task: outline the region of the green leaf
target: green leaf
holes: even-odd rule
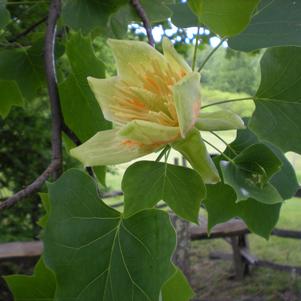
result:
[[[197,16],[193,13],[189,6],[187,2],[183,3],[177,3],[173,5],[168,6],[172,10],[173,14],[171,18],[172,23],[176,26],[182,28],[194,27],[199,25],[199,21]]]
[[[253,13],[259,2],[259,0],[229,0],[225,1],[215,0],[187,0],[193,12],[199,17],[199,21],[207,26],[212,31],[218,34],[223,37],[233,36],[239,33],[244,30],[249,23],[251,19]]]
[[[244,220],[250,230],[256,234],[268,239],[271,232],[278,220],[281,206],[281,203],[269,205],[258,202],[253,199],[249,199],[243,202],[236,203],[236,193],[231,187],[222,183],[214,185],[207,185],[207,196],[204,202],[206,208],[208,212],[208,229],[209,231],[217,224],[225,222],[234,217],[239,217]]]
[[[276,46],[294,46],[292,45],[300,46],[301,44],[300,26],[301,18],[301,3],[297,1],[269,0],[261,0],[258,10],[254,15],[251,22],[247,28],[239,35],[230,39],[228,43],[231,48],[243,51],[250,51],[262,48],[266,48]]]
[[[280,170],[282,163],[274,153],[264,144],[254,144],[245,149],[230,162],[221,160],[220,165],[224,178],[224,182],[232,187],[235,191],[237,195],[237,201],[243,201],[252,198],[260,202],[268,204],[273,204],[284,201],[276,188],[269,183],[270,177]]]
[[[30,100],[36,96],[37,91],[41,86],[43,76],[40,71],[37,67],[35,59],[32,55],[33,53],[32,48],[27,49],[23,48],[19,48],[15,49],[9,50],[4,50],[0,51],[0,79],[4,80],[15,81],[18,85],[24,97]]]
[[[98,78],[105,78],[105,65],[95,56],[90,37],[84,37],[80,34],[76,33],[71,36],[66,45],[66,51],[71,67],[71,71],[66,81],[60,85],[60,92],[62,108],[65,121],[69,127],[73,130],[82,142],[85,142],[99,131],[109,129],[111,128],[111,123],[105,120],[99,105],[96,100],[88,84],[87,77],[92,76]]]
[[[43,60],[44,56],[44,37],[40,37],[33,41],[32,46],[28,47],[9,49],[7,49],[0,51],[0,80],[15,81],[17,84],[23,96],[27,100],[32,101],[34,97],[36,97],[39,91],[43,87],[45,80],[44,64]],[[56,51],[56,57],[63,55],[63,48],[62,44],[57,44]]]
[[[0,106],[0,117],[5,118],[8,114],[12,106],[23,106],[23,99],[20,91],[16,82],[15,81],[1,80],[0,81],[0,95],[1,99]]]
[[[4,0],[0,0],[0,29],[4,28],[9,22],[10,20],[10,14],[8,10],[6,8],[6,2],[8,1]]]
[[[93,0],[65,0],[62,10],[62,15],[64,23],[76,30],[80,30],[84,32],[88,32],[96,28],[105,30],[110,17],[113,13],[117,11],[120,6],[124,5],[128,1],[124,0],[101,1]]]
[[[148,208],[152,208],[161,200],[165,201],[172,210],[178,215],[183,218],[198,224],[198,215],[201,201],[205,198],[205,187],[201,178],[197,172],[188,168],[172,165],[158,162],[146,161],[140,161],[130,166],[125,173],[122,182],[122,189],[124,192],[124,201],[125,205],[124,212],[125,216],[129,216],[139,211]]]
[[[301,48],[293,47],[276,48],[268,49],[262,59],[261,64],[261,83],[256,95],[255,102],[256,108],[249,124],[250,129],[255,132],[259,139],[267,141],[279,147],[284,152],[293,151],[301,154],[301,124],[300,120],[301,110]]]
[[[39,218],[38,222],[37,223],[41,228],[45,228],[47,224],[48,220],[48,218],[50,210],[50,202],[47,193],[39,193],[40,198],[42,203],[42,206],[45,211],[45,214]]]
[[[141,0],[140,2],[151,23],[161,22],[166,20],[171,17],[172,13],[172,12],[168,7],[164,1],[158,0]],[[138,16],[136,11],[131,7],[131,17],[130,21],[136,21],[141,22],[141,18]]]
[[[270,182],[279,192],[283,199],[288,199],[294,196],[299,186],[295,172],[292,166],[288,160],[282,152],[278,148],[273,145],[269,143],[265,142],[264,144],[269,147],[282,163],[281,169],[271,177]],[[239,153],[251,145],[259,143],[259,141],[255,134],[247,128],[242,130],[238,130],[236,139],[230,145],[226,150],[225,154],[231,158],[234,158],[235,156],[234,152]],[[245,120],[245,124],[249,121]]]
[[[35,268],[33,276],[17,275],[13,275],[4,277],[14,297],[14,301],[22,301],[26,300],[35,301],[53,301],[56,287],[56,282],[54,274],[46,267],[42,257],[38,262]]]
[[[61,99],[61,103],[64,119],[69,128],[75,133],[82,143],[94,136],[97,132],[111,128],[111,123],[104,119],[101,109],[94,96],[88,84],[87,79],[88,76],[93,76],[99,78],[105,78],[105,65],[95,56],[90,37],[84,37],[80,34],[76,33],[71,36],[67,43],[66,51],[71,67],[71,71],[67,79],[61,84],[59,88]],[[103,185],[105,185],[105,177],[106,167],[96,167],[95,172],[98,178]]]
[[[271,144],[267,143],[266,144],[273,152],[278,158],[278,159],[282,161],[282,169],[271,178],[270,182],[278,191],[284,200],[285,199],[289,199],[295,195],[299,187],[299,185],[295,171],[292,165],[291,164],[282,152],[278,148]]]
[[[56,273],[57,283],[56,301],[68,300],[93,301],[101,300],[105,301],[118,300],[130,301],[134,300],[157,301],[161,287],[172,274],[173,270],[170,260],[175,244],[175,233],[166,212],[154,209],[142,211],[125,220],[118,212],[107,206],[99,199],[94,180],[79,170],[70,169],[53,184],[48,185],[51,208],[49,219],[45,234],[45,258],[48,265]]]
[[[162,290],[162,301],[189,301],[194,295],[194,293],[188,282],[186,278],[182,272],[179,268],[175,267],[175,271],[174,273],[168,281],[163,285]]]

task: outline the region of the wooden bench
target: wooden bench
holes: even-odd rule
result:
[[[219,224],[214,227],[209,236],[207,232],[207,223],[205,219],[200,219],[200,226],[192,225],[190,228],[190,239],[194,241],[198,240],[222,238],[226,240],[231,246],[234,254],[227,254],[220,252],[213,252],[209,255],[211,259],[218,259],[233,260],[236,278],[241,279],[250,272],[250,266],[266,267],[282,271],[293,272],[301,275],[301,267],[297,267],[288,265],[283,265],[263,260],[258,259],[250,253],[248,243],[247,236],[250,232],[244,222],[238,219],[233,219],[225,223]],[[16,242],[0,244],[0,261],[27,258],[32,258],[40,256],[43,251],[43,243],[40,241],[32,241],[28,242]],[[272,235],[285,238],[301,239],[301,232],[292,230],[274,229]]]

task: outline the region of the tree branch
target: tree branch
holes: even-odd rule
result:
[[[152,28],[149,20],[139,0],[131,0],[131,3],[134,9],[136,10],[137,14],[140,18],[143,23],[144,27],[146,31],[149,43],[153,48],[155,45],[155,44],[152,32]]]
[[[13,37],[8,40],[10,43],[14,43],[15,42],[21,38],[25,36],[31,32],[37,27],[42,24],[47,20],[47,16],[46,16],[42,18],[41,19],[34,23],[29,27],[15,36],[16,37]]]
[[[38,191],[49,177],[49,176],[53,175],[55,179],[60,175],[62,168],[62,143],[61,132],[63,121],[56,78],[55,65],[55,58],[54,54],[56,31],[56,25],[60,12],[60,0],[52,0],[49,11],[45,40],[44,58],[45,64],[45,70],[48,88],[49,99],[50,103],[52,119],[52,161],[43,173],[29,185],[0,204],[0,211],[4,209],[12,206],[24,198]]]
[[[52,0],[49,12],[47,30],[46,28],[45,44],[44,48],[45,54],[44,56],[46,76],[50,103],[52,119],[52,161],[58,161],[58,168],[53,170],[54,174],[54,178],[56,178],[60,175],[62,168],[62,143],[61,132],[63,120],[58,89],[56,76],[55,61],[55,57],[54,53],[55,49],[56,25],[60,12],[60,0]]]

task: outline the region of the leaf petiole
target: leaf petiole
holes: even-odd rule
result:
[[[219,43],[208,55],[205,59],[203,63],[201,65],[198,70],[198,72],[202,72],[201,71],[206,64],[213,55],[220,47],[227,38],[226,37],[222,39]]]
[[[237,164],[231,159],[231,158],[224,154],[224,153],[211,143],[203,138],[202,139],[202,140],[217,151],[222,155],[220,156],[222,156],[230,162],[235,165]]]
[[[253,96],[249,97],[248,97],[233,99],[225,100],[217,102],[212,103],[207,105],[205,105],[200,109],[203,109],[213,106],[227,103],[236,102],[247,100],[250,100],[257,99]]]
[[[197,27],[197,32],[195,45],[193,57],[192,66],[192,71],[196,70],[195,69],[196,63],[197,52],[199,44],[200,32],[200,26]]]
[[[232,152],[234,155],[237,155],[237,152],[231,147],[229,143],[228,143],[220,136],[213,131],[210,131],[211,135],[212,134],[225,144]]]
[[[155,162],[159,162],[161,160],[168,150],[170,150],[171,146],[170,148],[170,145],[166,145],[164,149],[161,151],[159,155],[155,161]]]

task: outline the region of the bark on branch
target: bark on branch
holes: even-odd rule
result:
[[[153,37],[151,24],[141,4],[139,0],[131,0],[131,3],[133,7],[136,11],[142,22],[146,31],[149,43],[153,48],[155,45],[154,39]]]
[[[4,209],[12,206],[23,199],[38,191],[49,177],[52,175],[56,178],[60,175],[62,167],[62,145],[61,132],[63,121],[57,84],[56,78],[54,48],[55,50],[56,25],[60,12],[60,0],[53,0],[50,5],[45,38],[44,58],[45,64],[45,68],[51,112],[52,120],[52,161],[42,174],[29,185],[0,204],[0,211]]]

